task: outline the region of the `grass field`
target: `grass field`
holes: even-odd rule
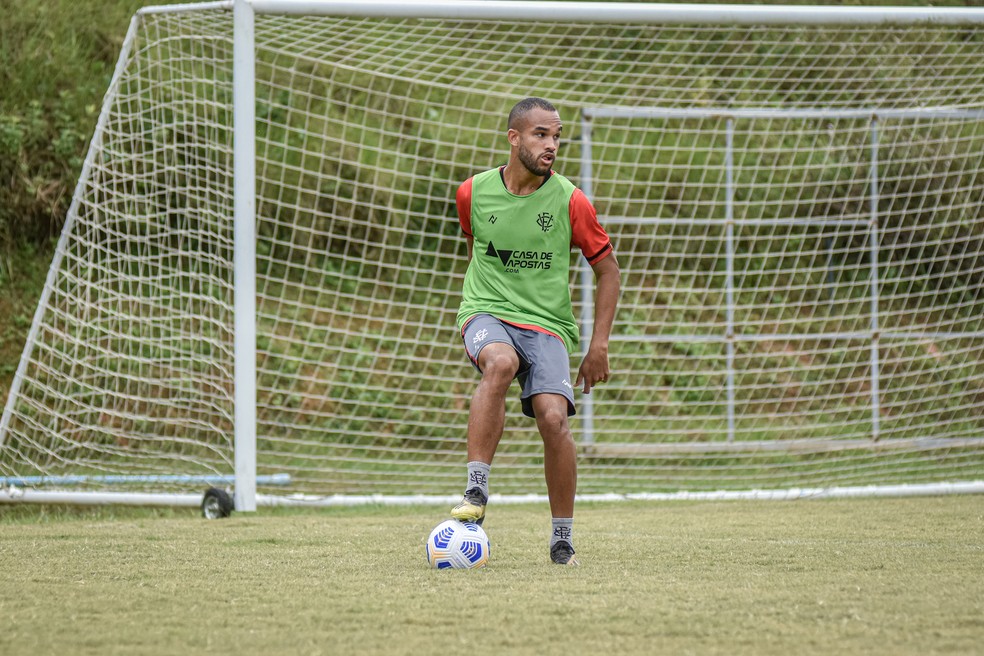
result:
[[[203,654],[421,654],[426,653],[557,654],[974,654],[984,648],[984,502],[979,495],[933,498],[823,501],[581,504],[575,531],[581,568],[549,565],[546,549],[549,520],[542,506],[499,506],[485,523],[493,543],[491,566],[479,571],[433,571],[426,566],[422,540],[445,513],[441,508],[365,508],[314,510],[268,510],[209,523],[190,510],[67,509],[0,506],[0,618],[0,654]]]

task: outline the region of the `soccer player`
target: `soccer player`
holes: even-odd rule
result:
[[[577,474],[576,449],[567,418],[575,413],[574,386],[586,393],[609,378],[608,344],[620,289],[620,274],[610,239],[597,220],[596,211],[583,192],[552,169],[560,144],[562,124],[557,108],[544,99],[533,97],[518,102],[509,113],[507,134],[511,152],[506,165],[477,174],[460,185],[455,198],[460,224],[467,241],[469,258],[457,320],[469,358],[482,376],[470,404],[467,441],[468,473],[463,500],[450,511],[454,519],[480,523],[484,520],[491,464],[504,429],[506,394],[513,378],[519,381],[523,414],[534,419],[544,444],[544,467],[552,520],[550,553],[553,563],[576,566],[572,529]],[[589,345],[573,385],[570,381],[569,353],[579,345],[579,332],[572,309],[569,283],[575,245],[593,268],[596,280],[594,327]]]

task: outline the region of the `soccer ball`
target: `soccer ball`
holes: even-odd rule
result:
[[[474,523],[463,523],[457,520],[450,519],[440,523],[429,535],[426,546],[427,559],[431,566],[438,569],[451,568],[478,568],[487,564],[490,548],[488,536],[480,526]]]

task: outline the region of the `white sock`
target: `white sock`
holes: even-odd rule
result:
[[[572,528],[573,518],[552,518],[552,531],[550,544],[551,549],[557,541],[567,541],[573,548]]]
[[[465,490],[467,491],[474,488],[478,488],[488,499],[489,493],[488,481],[491,465],[480,461],[471,461],[467,463],[468,473],[468,479]]]

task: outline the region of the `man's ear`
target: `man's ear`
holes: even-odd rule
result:
[[[515,147],[519,145],[520,139],[520,133],[515,129],[511,128],[507,130],[507,138],[510,144]]]

